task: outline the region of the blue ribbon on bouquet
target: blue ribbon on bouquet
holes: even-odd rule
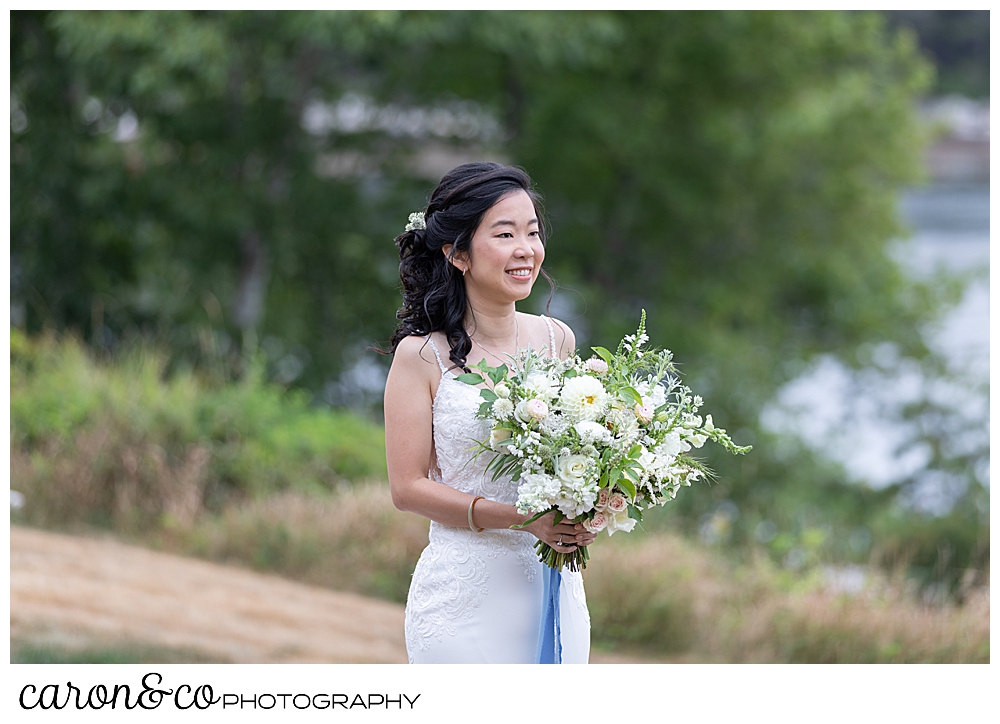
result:
[[[560,612],[559,599],[561,575],[559,570],[543,565],[544,570],[543,579],[544,586],[543,601],[543,608],[538,643],[537,664],[562,664],[562,651],[560,627]]]

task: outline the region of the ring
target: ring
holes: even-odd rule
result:
[[[560,536],[557,542],[558,547],[563,545],[562,537]]]

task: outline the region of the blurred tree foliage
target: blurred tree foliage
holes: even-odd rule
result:
[[[937,79],[931,92],[942,94],[955,93],[973,97],[989,98],[990,33],[989,10],[894,10],[885,12],[892,28],[906,27],[916,33],[921,50],[934,61],[937,68]]]
[[[909,33],[891,34],[879,14],[828,12],[378,12],[12,12],[12,166],[12,306],[23,311],[25,329],[74,328],[100,348],[136,332],[166,340],[179,359],[201,362],[228,356],[234,374],[262,341],[276,380],[321,392],[373,341],[388,339],[399,302],[394,237],[443,171],[464,160],[499,157],[526,167],[546,195],[553,227],[546,264],[566,288],[557,299],[582,343],[615,342],[647,308],[653,342],[672,348],[718,422],[757,449],[743,461],[712,460],[723,480],[708,495],[690,496],[674,510],[691,527],[720,500],[741,510],[736,539],[746,539],[761,519],[796,532],[827,524],[830,539],[870,520],[895,494],[849,485],[806,452],[762,437],[758,411],[818,353],[831,353],[852,366],[865,365],[873,344],[889,340],[906,356],[927,356],[919,329],[940,306],[933,288],[910,281],[886,255],[887,241],[903,233],[894,205],[899,188],[918,179],[922,137],[911,104],[934,76]],[[538,289],[528,308],[541,309],[547,292]]]

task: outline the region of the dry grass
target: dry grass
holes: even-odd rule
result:
[[[322,497],[288,493],[229,507],[220,516],[206,517],[193,527],[176,524],[160,530],[157,544],[164,548],[217,561],[248,565],[258,569],[274,571],[306,583],[355,592],[400,602],[404,601],[415,562],[427,541],[427,521],[394,509],[387,485],[369,484],[353,488],[345,487],[339,495]]]
[[[839,594],[808,575],[793,579],[764,559],[737,567],[678,537],[662,533],[619,542],[617,538],[596,547],[586,578],[596,640],[605,644],[622,643],[667,653],[684,653],[698,660],[727,662],[842,663],[989,663],[989,587],[969,591],[963,605],[926,606],[913,596],[901,580],[874,582],[856,595]]]
[[[602,539],[594,546],[592,563],[585,572],[595,645],[607,650],[632,651],[679,660],[723,662],[898,663],[913,662],[966,663],[989,662],[989,587],[969,591],[964,605],[925,606],[900,581],[880,580],[853,597],[827,589],[817,575],[791,575],[763,559],[737,566],[712,551],[671,534],[638,534]],[[318,498],[292,493],[235,507],[190,526],[175,526],[159,531],[156,545],[179,552],[274,571],[304,582],[403,602],[415,561],[426,542],[426,521],[395,510],[384,484],[343,490],[336,497]]]

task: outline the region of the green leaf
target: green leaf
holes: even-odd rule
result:
[[[632,400],[636,404],[642,404],[642,398],[639,394],[633,387],[629,386],[625,386],[620,388],[620,392]]]
[[[605,348],[601,346],[595,346],[590,348],[595,352],[606,362],[611,365],[613,361],[613,356],[611,352]]]
[[[631,447],[628,454],[628,458],[633,459],[637,459],[640,457],[642,450],[642,445],[636,444]]]
[[[511,529],[517,530],[522,529],[531,523],[537,520],[544,515],[551,511],[552,509],[541,511],[524,521],[522,524],[514,525],[510,526],[510,530]]]
[[[480,394],[483,399],[491,403],[498,399],[498,396],[491,390],[485,388],[480,390]]]
[[[488,416],[491,410],[492,406],[492,402],[488,401],[485,401],[480,404],[480,406],[476,416],[481,417]]]
[[[634,499],[636,495],[636,489],[632,482],[624,477],[618,479],[617,483],[622,489],[622,490],[628,494],[629,498]]]
[[[642,521],[642,512],[637,507],[632,504],[628,504],[628,509],[627,507],[629,517],[630,517],[640,522]]]
[[[459,381],[471,385],[477,385],[482,384],[485,380],[481,375],[474,373],[465,373],[455,377]]]
[[[489,376],[494,385],[498,384],[506,378],[508,371],[506,364],[501,364],[499,367],[490,369]]]

